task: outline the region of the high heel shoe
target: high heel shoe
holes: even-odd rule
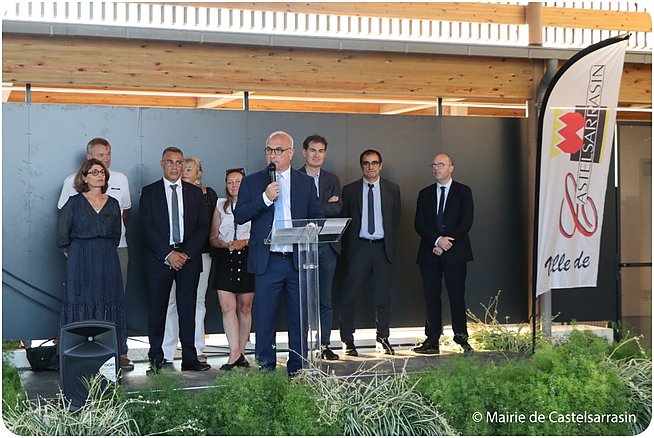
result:
[[[241,354],[237,360],[233,363],[231,364],[227,363],[222,365],[219,370],[228,371],[229,371],[236,367],[244,367],[246,368],[251,366],[243,354]]]

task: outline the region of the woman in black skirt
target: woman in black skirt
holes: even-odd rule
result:
[[[222,312],[223,326],[228,342],[230,350],[230,355],[227,363],[222,366],[220,370],[230,370],[235,367],[248,367],[249,363],[245,357],[245,348],[250,332],[252,320],[251,311],[254,294],[254,275],[247,272],[247,253],[250,234],[250,222],[238,226],[234,221],[233,210],[237,202],[240,185],[245,173],[243,168],[226,170],[226,198],[218,198],[213,215],[210,237],[210,245],[216,248],[216,257],[214,262],[216,266],[213,287],[217,290],[219,302]]]

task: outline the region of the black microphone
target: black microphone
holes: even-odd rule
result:
[[[268,165],[268,169],[269,177],[271,182],[275,182],[276,180],[276,167],[275,163],[271,163]]]

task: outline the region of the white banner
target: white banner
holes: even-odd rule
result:
[[[595,287],[597,283],[601,231],[619,91],[627,42],[626,37],[617,37],[599,43],[580,52],[563,65],[553,79],[545,95],[540,117],[540,181],[538,199],[537,280],[536,291],[537,296],[551,289],[583,287]]]

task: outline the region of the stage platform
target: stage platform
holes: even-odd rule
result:
[[[446,364],[448,360],[461,354],[461,348],[451,341],[451,329],[447,327],[441,340],[441,353],[437,355],[423,355],[412,352],[411,348],[417,345],[424,339],[423,328],[409,328],[391,329],[390,339],[396,354],[392,356],[375,352],[375,329],[359,330],[355,333],[355,343],[359,353],[359,357],[345,356],[336,329],[332,334],[331,347],[341,358],[336,361],[326,361],[316,362],[322,370],[346,378],[355,374],[362,378],[377,373],[381,374],[399,372],[404,368],[410,373],[416,373],[430,367]],[[228,350],[225,335],[206,336],[207,345],[205,353],[212,368],[205,372],[181,372],[181,358],[179,350],[172,364],[164,366],[162,372],[174,374],[178,377],[182,388],[189,390],[199,390],[213,386],[219,374],[226,372],[218,369],[228,361]],[[30,399],[34,399],[39,396],[49,399],[55,398],[60,388],[59,371],[32,372],[22,350],[16,350],[10,354],[12,363],[19,368],[20,379]],[[147,390],[150,377],[145,374],[149,367],[147,356],[148,347],[147,338],[137,337],[128,339],[129,351],[128,355],[135,365],[135,370],[122,373],[121,385],[129,393]],[[277,357],[278,369],[284,372],[287,355],[287,337],[285,332],[278,332],[278,352]],[[519,355],[488,351],[477,351],[473,354],[481,361],[502,361]],[[259,372],[254,360],[254,345],[249,343],[247,358],[252,365],[248,372]],[[613,332],[589,326],[577,326],[581,330],[588,329],[608,338]],[[558,326],[552,330],[556,336],[565,336],[573,326]]]

